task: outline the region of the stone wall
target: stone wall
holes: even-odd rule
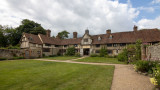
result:
[[[22,50],[14,49],[0,49],[0,58],[4,58],[11,59],[14,57],[18,57],[31,58],[35,58],[42,57],[42,50],[40,49],[20,49]]]
[[[160,61],[160,44],[155,44],[157,45],[148,46],[146,49],[146,58],[147,60],[156,61]]]
[[[23,57],[24,53],[23,54],[23,50],[11,49],[0,49],[0,58],[6,58],[19,57]]]

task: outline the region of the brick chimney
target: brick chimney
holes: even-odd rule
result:
[[[73,32],[73,38],[77,38],[77,32]]]
[[[133,28],[134,32],[137,32],[138,28],[135,24]]]
[[[85,31],[85,34],[89,34],[89,30],[87,28]]]
[[[49,37],[50,37],[51,31],[52,30],[46,30],[46,36]]]
[[[106,34],[111,34],[111,30],[109,28],[107,31],[106,29]]]

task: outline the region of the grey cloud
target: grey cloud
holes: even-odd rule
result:
[[[83,35],[86,28],[88,27],[90,31],[91,34],[101,34],[105,33],[105,30],[110,29],[114,32],[124,31],[131,30],[133,26],[134,22],[134,18],[138,15],[137,13],[138,11],[134,8],[131,7],[126,4],[122,4],[117,1],[103,0],[7,0],[9,7],[5,7],[11,12],[12,12],[12,16],[19,18],[20,19],[15,20],[15,19],[11,21],[19,22],[23,19],[27,18],[35,21],[39,23],[41,23],[41,25],[47,29],[51,29],[52,31],[52,35],[56,35],[59,31],[66,30],[67,30],[71,33],[70,36],[72,36],[72,31],[77,31],[79,36]],[[11,22],[9,19],[7,22]]]

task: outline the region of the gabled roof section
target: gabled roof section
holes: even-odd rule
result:
[[[63,45],[76,44],[80,44],[81,40],[81,38],[77,38],[67,39],[62,40],[57,38],[47,37],[44,35],[40,34],[41,40],[42,38],[43,43],[50,44],[59,45]]]
[[[39,35],[41,38],[44,44],[49,44],[60,45],[61,44],[61,40],[57,38],[47,37],[46,36],[46,35],[39,34]]]
[[[42,44],[41,40],[40,39],[38,36],[38,35],[31,34],[25,33],[23,33],[29,41],[31,43],[38,44]]]
[[[128,32],[121,32],[108,34],[94,35],[92,36],[93,42],[92,44],[100,44],[115,43],[134,43],[139,39],[143,41],[141,42],[156,42],[160,41],[160,30],[156,29],[142,29],[144,30],[135,31],[137,32],[132,31]],[[99,41],[98,40],[97,38],[99,37],[99,36],[103,39]],[[113,38],[111,40],[109,37],[111,34]]]

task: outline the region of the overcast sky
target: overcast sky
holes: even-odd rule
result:
[[[134,25],[137,25],[140,29],[143,28],[159,28],[160,30],[160,0],[106,0],[1,0],[0,5],[0,24],[3,25],[8,25],[13,27],[17,27],[23,19],[29,19],[39,23],[46,29],[50,29],[52,31],[52,35],[57,35],[57,33],[63,30],[67,30],[68,31],[72,34],[72,32],[77,31],[79,36],[83,35],[86,28],[90,29],[90,34],[101,34],[105,33],[107,29],[111,29],[113,33],[114,32],[131,31]]]

